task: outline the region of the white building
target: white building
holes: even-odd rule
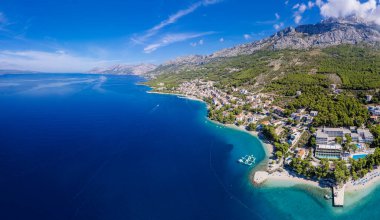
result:
[[[367,102],[371,102],[372,100],[372,95],[366,95],[366,100]]]
[[[327,134],[320,130],[317,130],[316,135],[316,144],[327,144],[328,142],[328,138],[329,138],[328,134]]]
[[[357,129],[357,132],[359,136],[359,138],[358,138],[360,143],[372,143],[373,141],[373,136],[371,132],[370,133],[369,129]]]
[[[324,133],[325,133],[330,137],[343,137],[347,134],[349,134],[352,132],[348,129],[344,128],[324,128],[322,129]]]
[[[342,146],[338,144],[331,144],[327,145],[321,144],[322,145],[317,145],[315,153],[315,156],[318,158],[339,159],[341,156],[342,150]]]
[[[374,116],[380,116],[380,106],[369,106],[368,109],[370,113]]]
[[[314,117],[318,115],[318,111],[312,111],[311,110],[310,115]]]

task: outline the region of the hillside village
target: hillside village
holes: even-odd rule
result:
[[[270,157],[267,169],[268,173],[280,172],[284,169],[308,179],[323,180],[325,185],[337,186],[338,193],[342,193],[342,189],[347,181],[358,181],[375,167],[355,169],[357,161],[363,163],[368,156],[376,153],[375,158],[380,154],[372,146],[374,141],[378,138],[378,134],[374,135],[365,123],[360,126],[332,127],[323,126],[315,127],[313,122],[320,112],[312,109],[300,108],[293,112],[289,112],[284,106],[280,107],[278,101],[279,95],[275,93],[252,93],[243,88],[233,88],[227,91],[216,87],[215,82],[196,79],[181,84],[174,92],[189,97],[204,100],[208,105],[208,118],[226,124],[232,124],[252,132],[256,132],[264,141],[273,144],[274,153]],[[370,115],[369,125],[375,127],[378,123],[377,118],[380,114],[380,106],[364,104],[362,108],[367,108]],[[341,91],[337,89],[335,85],[330,85],[330,92],[338,95]],[[161,83],[157,91],[165,91],[165,84]],[[302,95],[302,91],[296,91],[294,98]],[[342,172],[336,168],[343,164]],[[370,102],[371,97],[366,97],[366,101]]]
[[[370,179],[368,175],[377,176],[373,172],[380,164],[380,84],[380,45],[377,39],[380,33],[372,27],[355,20],[325,20],[315,25],[302,25],[298,27],[285,29],[263,40],[241,45],[204,56],[188,56],[162,65],[147,75],[150,79],[147,84],[157,92],[178,94],[206,102],[208,107],[208,117],[212,120],[225,124],[234,125],[258,135],[266,143],[270,144],[272,148],[265,175],[259,180],[260,184],[269,174],[285,172],[297,177],[333,187],[338,207],[343,205],[345,184],[364,184]]]
[[[178,87],[177,92],[186,96],[205,100],[209,106],[209,117],[212,119],[222,123],[237,125],[251,131],[260,131],[262,135],[264,131],[273,128],[275,138],[279,143],[289,145],[289,152],[281,152],[289,156],[285,160],[289,161],[294,155],[303,159],[309,154],[316,158],[339,159],[341,158],[346,160],[367,154],[373,153],[373,149],[369,148],[374,139],[373,135],[368,128],[351,126],[346,128],[340,127],[335,128],[323,127],[315,129],[312,124],[314,117],[318,116],[318,111],[308,111],[305,109],[297,109],[297,111],[289,114],[285,114],[286,110],[274,103],[276,95],[260,93],[254,94],[242,89],[235,89],[229,94],[215,87],[212,81],[205,82],[197,79],[182,84]],[[369,106],[368,108],[373,116],[380,116],[380,106]],[[314,140],[313,149],[305,146],[309,144],[309,139]],[[277,153],[277,160],[281,159],[280,153]],[[302,93],[298,90],[297,95]]]

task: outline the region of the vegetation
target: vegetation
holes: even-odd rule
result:
[[[265,136],[267,140],[274,142],[279,142],[279,138],[275,131],[275,128],[273,126],[263,125],[262,130],[262,134]]]
[[[249,131],[255,131],[257,126],[255,123],[252,123],[248,124],[249,125],[245,128]]]
[[[323,50],[325,54],[319,58],[319,73],[337,73],[341,79],[345,89],[364,90],[372,89],[380,87],[380,54],[378,50],[373,50],[365,46],[361,47],[350,45],[342,45],[340,46],[327,48]]]
[[[341,126],[360,126],[368,121],[369,117],[368,111],[356,98],[343,95],[331,96],[324,92],[305,92],[300,96],[289,103],[287,107],[290,111],[295,111],[296,109],[303,108],[310,110],[318,111],[318,115],[314,118],[313,125],[317,127],[325,125],[326,126],[338,127]]]
[[[350,161],[351,167],[350,171],[351,177],[355,180],[363,177],[376,166],[379,166],[380,164],[380,148],[376,148],[374,154],[370,154],[363,158],[356,160],[351,159]]]
[[[164,83],[166,88],[170,90],[183,82],[198,78],[217,82],[218,88],[245,87],[248,89],[255,87],[263,87],[269,84],[275,79],[285,77],[284,80],[291,80],[296,87],[288,87],[289,91],[281,91],[291,95],[296,91],[301,90],[303,85],[315,85],[327,87],[329,83],[342,84],[342,89],[357,90],[364,90],[380,88],[380,53],[379,49],[363,45],[340,45],[323,49],[305,50],[262,50],[250,55],[244,55],[235,57],[223,58],[219,58],[207,63],[200,65],[163,66],[158,68],[157,72],[164,73],[146,83],[151,86],[158,87],[158,83]],[[336,80],[330,80],[332,75],[338,76]],[[290,73],[291,77],[287,77]]]

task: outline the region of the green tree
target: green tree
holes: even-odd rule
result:
[[[337,143],[342,144],[343,140],[343,138],[341,137],[336,137],[336,139],[335,139]]]

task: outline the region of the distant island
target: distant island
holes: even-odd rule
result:
[[[354,18],[346,20],[330,19],[315,25],[304,25],[294,28],[288,28],[268,38],[255,42],[223,50],[208,56],[190,56],[170,61],[147,73],[149,80],[146,84],[152,87],[154,92],[176,94],[189,98],[201,100],[208,104],[208,117],[212,120],[228,125],[233,125],[260,137],[266,144],[269,159],[265,170],[251,173],[252,183],[262,184],[268,181],[288,181],[332,188],[332,194],[324,197],[333,200],[335,206],[344,206],[344,191],[360,191],[380,179],[380,100],[380,51],[379,46],[380,34],[377,27],[359,21]]]

